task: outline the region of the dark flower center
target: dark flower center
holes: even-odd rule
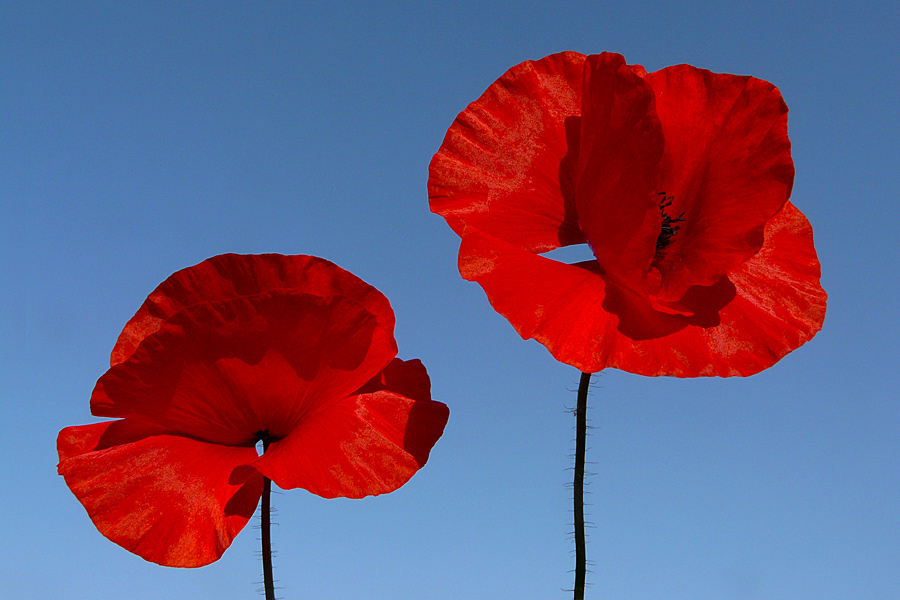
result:
[[[664,191],[657,194],[662,196],[658,204],[660,210],[662,223],[661,230],[656,242],[656,250],[655,259],[661,258],[661,251],[669,245],[680,228],[676,223],[685,221],[683,212],[676,217],[670,216],[666,210],[673,202],[675,196],[667,196]]]
[[[253,434],[256,439],[258,444],[262,442],[262,454],[267,449],[270,442],[275,440],[270,435],[268,430],[262,430]],[[257,451],[259,451],[259,447],[257,445]]]

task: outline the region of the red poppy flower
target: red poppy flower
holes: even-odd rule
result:
[[[650,73],[613,53],[589,56],[568,52],[514,66],[455,119],[430,166],[429,189],[431,211],[440,214],[462,239],[458,262],[461,275],[482,285],[493,307],[509,320],[522,337],[537,339],[559,360],[590,373],[610,366],[642,375],[711,376],[749,375],[768,367],[810,339],[822,326],[826,300],[809,222],[789,201],[794,173],[787,130],[787,108],[776,87],[765,81],[678,65]],[[540,254],[563,246],[587,243],[596,259],[569,265]]]
[[[167,566],[198,567],[217,560],[254,513],[267,477],[284,489],[301,488],[324,497],[360,497],[390,492],[404,484],[427,460],[448,419],[448,407],[430,399],[430,380],[421,362],[395,359],[394,316],[387,299],[371,286],[329,262],[312,256],[222,255],[173,274],[152,293],[124,329],[112,353],[112,368],[98,380],[91,399],[92,414],[122,420],[65,428],[58,437],[59,471],[103,535],[147,560]],[[263,437],[269,441],[266,453],[259,457],[255,446]]]

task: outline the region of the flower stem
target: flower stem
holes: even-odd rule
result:
[[[588,391],[591,378],[591,374],[582,372],[577,396],[576,417],[576,446],[573,488],[575,551],[575,577],[574,600],[584,600],[586,566],[584,507],[584,490],[586,439],[586,416]]]
[[[262,496],[261,515],[261,532],[263,569],[265,596],[266,600],[275,600],[271,545],[270,524],[271,526],[270,510],[271,480],[268,478],[264,478],[264,484]],[[268,439],[263,438],[263,452],[264,454],[268,446]]]

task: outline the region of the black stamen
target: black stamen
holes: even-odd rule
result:
[[[658,202],[662,220],[661,230],[656,242],[656,257],[659,258],[661,251],[671,243],[672,239],[680,228],[676,223],[685,221],[683,212],[676,217],[672,217],[666,212],[666,208],[672,205],[675,196],[667,196],[664,191],[657,194],[663,197]]]

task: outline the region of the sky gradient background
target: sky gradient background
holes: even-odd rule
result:
[[[219,562],[198,570],[168,569],[144,561],[102,538],[56,472],[55,437],[64,426],[94,422],[87,401],[119,332],[150,291],[174,271],[224,252],[314,254],[335,262],[381,290],[395,307],[400,358],[421,358],[432,376],[434,397],[451,406],[451,419],[427,466],[397,493],[363,500],[324,500],[297,489],[276,495],[275,571],[284,599],[570,599],[572,554],[569,482],[578,371],[555,361],[541,345],[523,341],[455,267],[459,238],[427,207],[427,166],[454,117],[510,66],[563,50],[619,53],[650,71],[678,63],[764,78],[779,87],[790,109],[789,128],[797,174],[792,199],[812,223],[830,304],[822,333],[770,369],[748,379],[652,379],[610,370],[598,377],[591,402],[589,542],[590,600],[891,599],[900,587],[900,415],[898,363],[898,178],[900,10],[892,3],[675,2],[478,2],[331,3],[327,9],[293,3],[3,3],[0,7],[0,278],[0,438],[5,459],[0,507],[0,574],[4,598],[253,599],[261,577],[258,532],[249,525]]]

